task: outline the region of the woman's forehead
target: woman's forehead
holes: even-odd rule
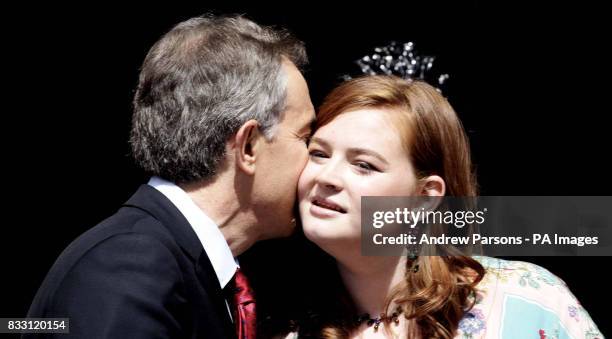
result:
[[[392,119],[393,112],[387,109],[371,108],[364,108],[340,114],[327,124],[319,128],[315,134],[315,137],[331,142],[338,146],[343,145],[349,146],[366,145],[385,150],[388,154],[393,151],[404,152],[403,139],[397,127],[396,119]],[[401,149],[395,150],[396,147]]]

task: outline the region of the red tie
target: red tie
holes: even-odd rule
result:
[[[233,283],[235,288],[235,292],[233,299],[235,310],[234,317],[238,339],[256,339],[256,314],[254,293],[250,287],[246,277],[239,268],[238,268],[234,277],[230,283]]]

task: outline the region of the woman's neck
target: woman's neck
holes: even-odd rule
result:
[[[406,269],[406,256],[398,257],[356,257],[347,262],[343,262],[337,261],[339,272],[344,283],[359,313],[368,313],[373,318],[380,316],[381,313],[388,313],[384,307],[387,300],[396,286],[404,280]],[[390,306],[394,309],[393,301]]]

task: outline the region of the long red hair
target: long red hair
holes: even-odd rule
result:
[[[469,142],[462,125],[455,112],[446,99],[434,88],[424,82],[406,80],[392,76],[366,76],[345,82],[331,92],[325,99],[317,114],[317,127],[324,126],[341,114],[363,108],[381,108],[389,112],[397,127],[404,145],[419,178],[431,175],[438,175],[444,179],[446,186],[446,195],[464,197],[477,196],[477,186],[471,160]],[[454,338],[460,320],[473,305],[471,295],[475,295],[475,287],[483,278],[485,271],[480,263],[468,256],[423,256],[418,258],[419,271],[407,273],[404,280],[387,299],[387,311],[392,300],[401,306],[407,319],[410,338]],[[347,338],[354,327],[348,322],[340,323],[331,321],[322,323],[318,331],[322,338]],[[409,265],[414,264],[408,259]]]

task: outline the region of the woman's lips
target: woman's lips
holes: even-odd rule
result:
[[[310,212],[314,215],[320,217],[331,217],[336,216],[340,214],[346,214],[346,210],[339,205],[327,199],[321,198],[314,198],[311,203]]]
[[[311,204],[310,211],[311,215],[312,215],[319,218],[328,218],[332,217],[339,216],[341,213],[337,211],[321,207],[314,204]]]

